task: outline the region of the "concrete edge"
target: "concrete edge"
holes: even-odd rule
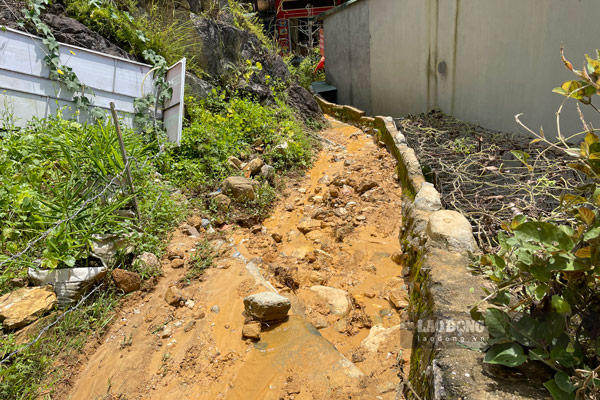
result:
[[[507,379],[507,371],[497,372],[502,367],[493,367],[483,363],[483,353],[477,349],[488,336],[484,326],[473,321],[469,310],[483,298],[482,288],[487,284],[483,277],[471,274],[468,269],[474,255],[480,253],[473,236],[471,226],[465,216],[455,211],[443,210],[439,194],[432,185],[426,182],[414,150],[407,146],[404,136],[397,128],[392,118],[383,116],[369,117],[362,111],[352,107],[331,103],[316,95],[316,99],[324,113],[356,126],[369,129],[397,160],[397,174],[403,189],[402,226],[399,238],[409,270],[410,319],[414,325],[412,353],[410,362],[409,385],[405,385],[404,395],[409,399],[416,399],[415,392],[421,399],[538,399],[547,397],[540,383],[527,378],[519,382],[513,377]],[[449,337],[447,321],[460,321],[471,324],[459,334],[466,338],[462,346],[434,339]],[[432,228],[430,219],[435,213],[437,222],[441,217],[448,217],[451,223],[445,227],[443,238]],[[418,329],[428,323],[434,328],[424,331]]]

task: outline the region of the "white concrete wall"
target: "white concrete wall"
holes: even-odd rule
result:
[[[523,121],[536,130],[542,125],[548,137],[556,133],[555,114],[564,97],[552,93],[552,89],[574,76],[563,67],[559,53],[561,42],[564,42],[567,56],[578,69],[582,67],[585,53],[594,54],[596,47],[600,47],[600,25],[596,21],[600,11],[600,0],[361,0],[358,4],[368,4],[370,43],[370,95],[359,99],[354,98],[351,104],[356,106],[370,97],[371,113],[398,116],[426,111],[436,107],[461,119],[480,123],[489,128],[511,132],[517,131],[518,127],[514,119],[515,114],[523,113]],[[575,102],[571,101],[563,112],[562,123],[563,131],[578,131],[581,127],[575,109]],[[325,37],[333,34],[327,30],[327,19],[347,12],[353,7],[347,7],[325,18]],[[335,64],[348,61],[326,57],[327,67],[335,70]],[[589,109],[586,114],[592,122],[600,120]],[[444,73],[437,72],[439,62],[445,62],[446,68]],[[350,75],[335,77],[343,86]]]
[[[371,112],[370,54],[369,9],[367,2],[359,2],[349,6],[344,13],[336,13],[324,21],[324,27],[330,34],[325,36],[325,49],[327,82],[337,87],[337,103],[353,105],[369,113]],[[329,59],[336,60],[331,65],[327,64]]]

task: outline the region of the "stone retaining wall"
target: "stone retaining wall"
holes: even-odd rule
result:
[[[523,373],[483,363],[484,354],[480,351],[488,335],[484,327],[471,319],[470,309],[483,298],[484,278],[469,273],[468,266],[479,250],[473,237],[471,225],[465,217],[457,211],[443,210],[440,195],[430,183],[426,182],[414,151],[407,146],[404,135],[398,131],[391,117],[366,117],[364,112],[353,107],[333,104],[316,95],[317,101],[325,113],[343,121],[365,128],[371,129],[377,140],[383,142],[398,162],[397,171],[399,180],[403,188],[402,225],[399,240],[405,255],[409,273],[410,319],[413,326],[413,344],[410,364],[409,383],[405,385],[404,394],[408,399],[416,399],[415,393],[422,399],[542,399],[548,397],[542,386],[543,374],[527,372]]]

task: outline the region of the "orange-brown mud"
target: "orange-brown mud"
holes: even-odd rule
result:
[[[401,220],[401,190],[393,177],[395,164],[393,158],[359,129],[331,120],[331,128],[320,133],[328,142],[303,180],[289,183],[273,212],[260,229],[230,229],[225,239],[213,240],[213,247],[220,249],[213,265],[202,277],[182,286],[189,258],[199,240],[177,230],[168,249],[172,253],[184,252],[185,268],[172,269],[167,256],[162,260],[163,276],[151,292],[130,295],[114,319],[112,326],[99,344],[90,345],[61,396],[66,399],[344,399],[394,399],[411,351],[401,345],[410,343],[410,333],[399,329],[406,316],[389,301],[391,295],[401,302],[406,295],[401,266],[391,260],[391,255],[399,249],[398,236]],[[241,333],[245,321],[243,296],[272,289],[293,300],[289,320],[272,326],[264,326],[260,341],[243,340]],[[344,290],[349,308],[341,313],[311,289],[315,284]],[[188,302],[184,306],[174,307],[166,303],[164,296],[169,286],[177,283]]]

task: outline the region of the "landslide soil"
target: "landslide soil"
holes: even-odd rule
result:
[[[163,275],[152,291],[132,293],[124,302],[108,332],[100,342],[90,343],[58,398],[70,399],[394,399],[411,350],[401,348],[403,342],[410,344],[410,334],[399,329],[405,318],[404,312],[389,301],[390,293],[401,299],[406,295],[401,266],[391,260],[392,253],[397,252],[401,210],[401,190],[394,179],[395,162],[385,149],[375,144],[370,136],[357,128],[330,119],[331,127],[320,133],[327,143],[304,178],[289,182],[272,214],[262,225],[251,229],[231,228],[222,231],[219,239],[204,232],[202,238],[190,237],[179,228],[174,234],[167,254],[162,261]],[[281,294],[293,300],[289,320],[273,326],[264,326],[260,341],[244,340],[241,333],[245,321],[243,297],[266,290],[271,285]],[[199,242],[210,237],[216,255],[213,265],[198,279],[186,279],[192,255]],[[334,315],[328,302],[309,289],[316,284],[345,290],[348,295],[350,310],[344,315]],[[169,286],[176,286],[188,302],[172,307],[164,299]],[[327,358],[339,357],[340,352],[351,368],[329,370]],[[180,255],[185,261],[184,267],[173,269],[171,258]],[[249,273],[249,261],[267,281],[258,280]],[[310,343],[328,343],[322,350]],[[348,374],[348,379],[338,380],[339,375]],[[373,337],[376,332],[390,333]]]

